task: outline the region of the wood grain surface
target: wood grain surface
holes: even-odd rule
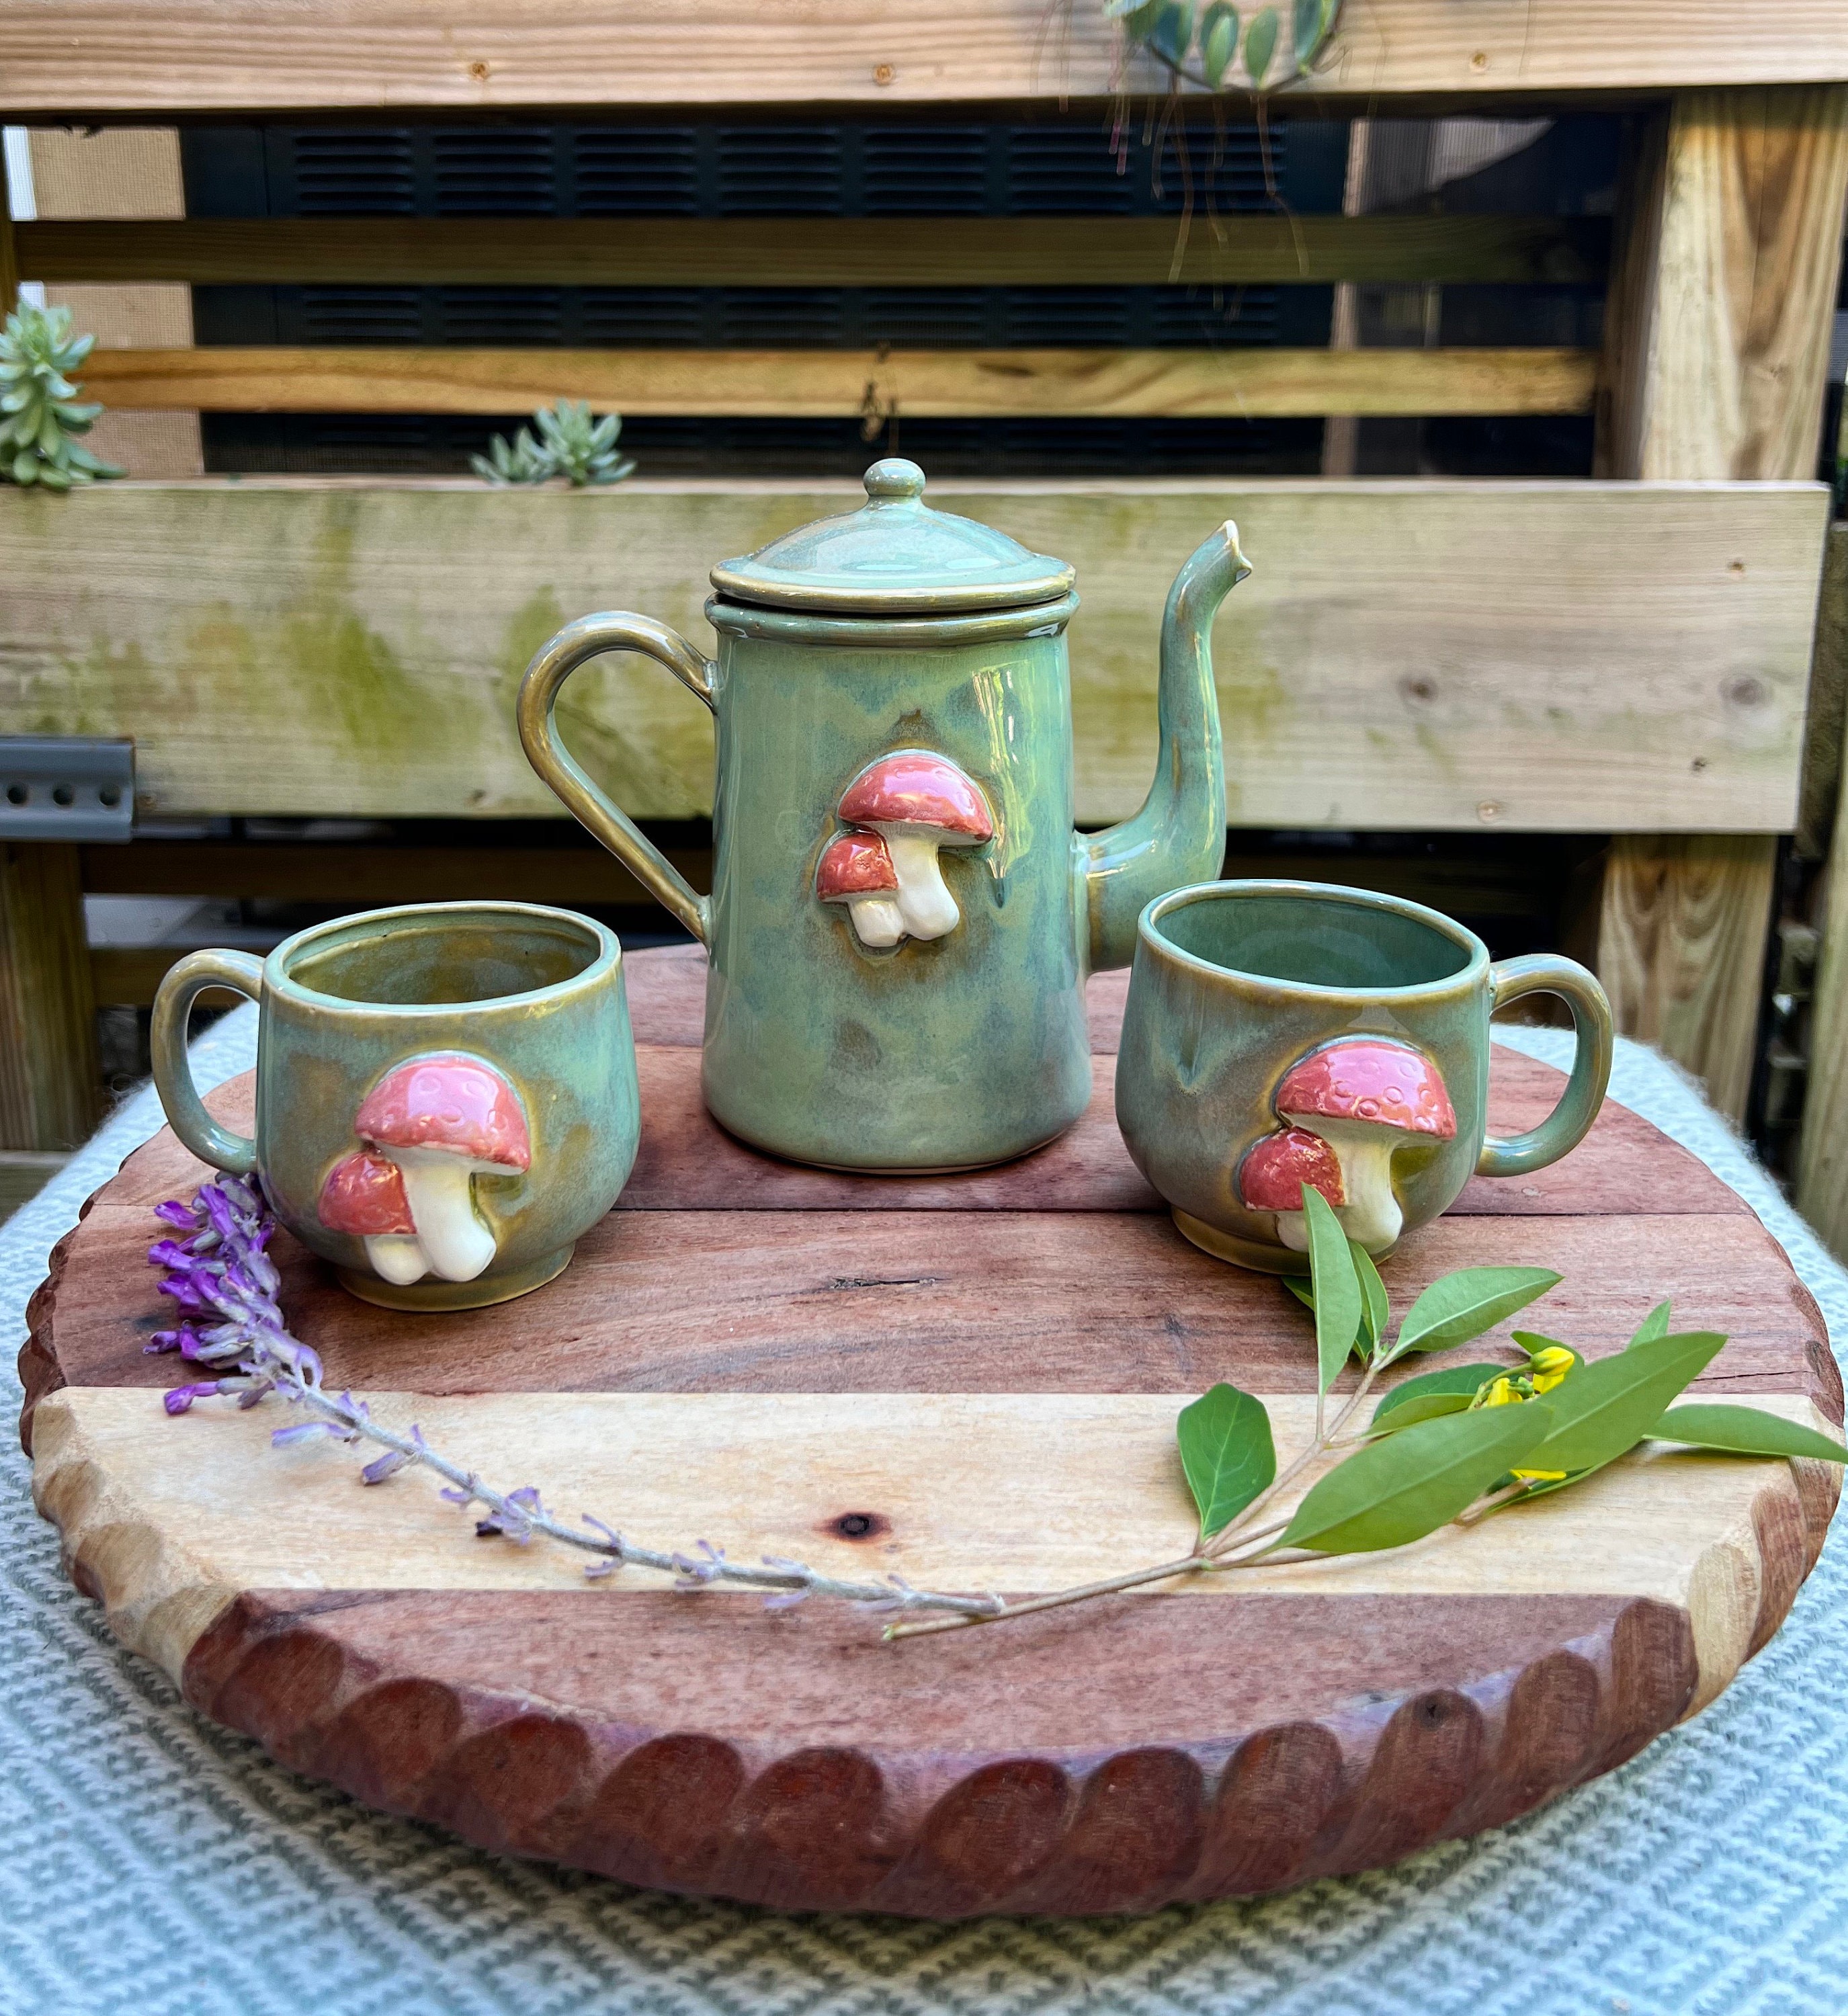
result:
[[[801,0],[405,0],[386,11],[356,0],[307,0],[283,11],[262,0],[13,0],[0,15],[0,110],[11,116],[433,107],[488,112],[497,106],[856,105],[870,109],[949,101],[1108,99],[1122,82],[1115,26],[1094,8],[1047,9],[1043,0],[936,0],[927,9],[895,0],[833,0],[823,18]],[[1350,13],[1309,77],[1294,77],[1288,9],[1274,70],[1279,98],[1372,99],[1398,93],[1482,101],[1601,90],[1659,92],[1695,85],[1837,79],[1848,66],[1848,30],[1836,0],[1788,0],[1773,13],[1757,9],[1743,34],[1738,6],[1713,0],[1533,0],[1518,6],[1460,7],[1455,0],[1376,0]],[[1167,90],[1167,73],[1139,62],[1128,81],[1140,92]]]
[[[929,500],[1074,563],[1083,603],[1071,628],[1078,817],[1097,825],[1133,813],[1154,772],[1159,612],[1180,563],[1220,520],[1235,518],[1255,572],[1223,606],[1213,638],[1234,827],[1778,833],[1792,824],[1828,499],[1821,485],[1160,480],[1082,484],[933,484]],[[9,614],[0,647],[0,732],[133,735],[140,808],[149,815],[561,816],[517,747],[510,697],[532,653],[569,619],[611,607],[646,610],[710,649],[702,611],[712,565],[861,499],[859,485],[632,481],[607,494],[494,494],[481,485],[253,481],[101,487],[47,514],[32,496],[0,488],[0,564]],[[632,816],[679,819],[710,811],[712,726],[706,711],[654,665],[609,657],[578,675],[560,719],[578,756]]]
[[[98,350],[85,367],[87,390],[112,405],[151,410],[512,414],[570,396],[624,415],[805,417],[1279,417],[1547,414],[1590,411],[1598,361],[1591,350],[1474,347],[1424,350],[1106,348],[787,350],[211,347]]]
[[[359,1492],[349,1452],[268,1448],[268,1410],[164,1417],[153,1395],[177,1374],[140,1347],[162,1318],[145,1258],[153,1203],[197,1181],[200,1168],[165,1135],[136,1152],[59,1247],[21,1359],[38,1504],[59,1525],[69,1568],[125,1643],[164,1665],[203,1712],[254,1736],[286,1764],[495,1849],[555,1858],[632,1881],[797,1907],[934,1914],[1137,1910],[1362,1869],[1506,1820],[1618,1762],[1715,1696],[1775,1629],[1820,1549],[1838,1488],[1830,1468],[1649,1450],[1560,1499],[1391,1555],[1277,1568],[1205,1592],[1173,1590],[888,1648],[866,1619],[817,1602],[772,1617],[747,1595],[675,1596],[636,1574],[587,1586],[555,1549],[480,1543],[414,1473]],[[1285,1452],[1313,1415],[1309,1321],[1277,1283],[1219,1265],[1181,1241],[1123,1157],[1103,1103],[1055,1147],[1007,1170],[920,1183],[844,1179],[787,1167],[726,1141],[696,1106],[701,954],[632,954],[629,987],[642,1048],[644,1147],[631,1189],[557,1285],[509,1306],[449,1319],[394,1316],[352,1301],[284,1237],[284,1306],[341,1383],[476,1466],[660,1543],[798,1553],[820,1565],[1026,1593],[1184,1543],[1190,1525],[1172,1442],[1177,1406],[1221,1377],[1266,1395]],[[1731,1339],[1699,1384],[1821,1425],[1841,1420],[1841,1386],[1816,1308],[1753,1214],[1700,1165],[1632,1114],[1609,1107],[1574,1157],[1533,1181],[1472,1184],[1458,1211],[1407,1240],[1383,1269],[1396,1301],[1454,1265],[1518,1260],[1562,1269],[1546,1323],[1592,1357],[1616,1351],[1658,1298]],[[1526,1125],[1558,1095],[1559,1073],[1498,1051],[1490,1103],[1497,1125]],[[1126,981],[1092,982],[1093,1060],[1106,1087]],[[248,1113],[247,1079],[213,1095],[227,1118]]]

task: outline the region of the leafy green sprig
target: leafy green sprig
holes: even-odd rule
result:
[[[1193,0],[1105,0],[1105,17],[1121,20],[1127,38],[1169,70],[1175,78],[1215,92],[1233,86],[1232,70],[1242,45],[1240,9],[1229,0],[1216,0],[1198,11]],[[1292,48],[1295,75],[1308,76],[1335,30],[1342,0],[1293,0]],[[1281,30],[1280,9],[1272,4],[1259,6],[1243,29],[1244,87],[1255,94],[1264,91],[1276,57]]]
[[[75,375],[94,347],[93,336],[74,337],[70,310],[63,305],[46,309],[22,302],[8,317],[0,333],[0,477],[16,484],[61,491],[123,473],[80,444],[78,437],[88,432],[103,409],[101,404],[80,402]]]
[[[1394,1334],[1388,1293],[1369,1255],[1347,1237],[1325,1199],[1303,1185],[1311,1281],[1286,1283],[1313,1312],[1318,1373],[1315,1431],[1309,1445],[1280,1472],[1269,1413],[1260,1399],[1222,1383],[1180,1411],[1176,1430],[1181,1466],[1199,1518],[1197,1540],[1186,1557],[1090,1584],[1003,1606],[978,1617],[942,1617],[888,1626],[888,1640],[990,1623],[1181,1576],[1407,1546],[1454,1522],[1467,1527],[1508,1506],[1579,1484],[1648,1438],[1732,1453],[1848,1462],[1848,1449],[1814,1430],[1744,1406],[1671,1406],[1725,1343],[1717,1332],[1670,1333],[1669,1304],[1653,1309],[1622,1354],[1589,1364],[1564,1343],[1529,1331],[1512,1333],[1525,1362],[1445,1367],[1397,1384],[1363,1422],[1360,1412],[1381,1373],[1413,1355],[1447,1352],[1472,1341],[1551,1291],[1562,1276],[1537,1267],[1469,1268],[1439,1279],[1419,1295]],[[1288,1513],[1265,1518],[1287,1488],[1317,1467],[1323,1471]],[[1360,1367],[1352,1391],[1337,1395],[1335,1384],[1353,1359]]]
[[[541,408],[533,414],[533,428],[521,427],[511,444],[498,434],[492,438],[488,455],[470,456],[474,472],[495,487],[537,484],[561,477],[575,487],[599,487],[618,482],[633,473],[636,463],[617,450],[622,420],[614,412],[593,419],[587,401],[560,401],[553,407]]]

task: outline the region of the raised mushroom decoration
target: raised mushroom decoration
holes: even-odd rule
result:
[[[838,807],[841,821],[876,832],[885,843],[899,884],[897,905],[906,931],[920,940],[935,939],[956,928],[960,912],[943,878],[938,856],[940,848],[977,846],[993,837],[992,812],[979,788],[953,762],[928,751],[904,751],[882,758],[866,768],[848,787]]]
[[[1349,1037],[1328,1044],[1301,1059],[1284,1077],[1273,1104],[1287,1125],[1317,1135],[1334,1150],[1346,1201],[1337,1209],[1347,1236],[1374,1254],[1383,1253],[1396,1241],[1403,1218],[1392,1182],[1392,1155],[1410,1135],[1448,1140],[1457,1132],[1454,1113],[1442,1077],[1427,1056],[1407,1043],[1374,1037]]]
[[[401,1170],[385,1157],[363,1150],[351,1154],[334,1165],[325,1181],[316,1209],[320,1222],[328,1230],[362,1238],[369,1265],[383,1280],[400,1286],[418,1282],[429,1271],[427,1257],[416,1234]]]
[[[1305,1129],[1291,1127],[1260,1139],[1248,1153],[1239,1173],[1240,1199],[1248,1210],[1275,1212],[1277,1236],[1285,1246],[1297,1251],[1307,1251],[1308,1238],[1302,1201],[1303,1185],[1306,1183],[1338,1209],[1348,1202],[1339,1161],[1331,1144]]]
[[[816,890],[822,902],[847,904],[853,929],[863,944],[884,949],[897,944],[906,930],[899,904],[899,882],[885,842],[876,833],[855,831],[838,834],[823,851],[817,870]]]
[[[514,1089],[489,1064],[466,1055],[444,1054],[413,1060],[391,1070],[368,1094],[355,1121],[355,1131],[400,1170],[416,1232],[434,1274],[447,1281],[474,1280],[491,1264],[497,1248],[495,1234],[475,1210],[471,1183],[477,1175],[510,1176],[529,1168],[531,1154],[527,1122]]]

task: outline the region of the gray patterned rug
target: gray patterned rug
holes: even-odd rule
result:
[[[562,2016],[578,2011],[910,2016],[910,2012],[1219,2012],[1287,2016],[1710,2016],[1848,2009],[1848,1625],[1840,1538],[1833,1538],[1782,1633],[1709,1711],[1614,1774],[1502,1831],[1432,1850],[1397,1869],[1252,1903],[1173,1909],[1141,1921],[984,1921],[949,1928],[882,1919],[799,1917],[631,1892],[603,1881],[481,1856],[426,1827],[380,1817],[269,1762],[251,1744],[200,1722],[156,1672],[120,1651],[59,1573],[54,1534],[35,1517],[16,1446],[0,1477],[0,2011],[44,2016]],[[1620,1044],[1613,1093],[1708,1161],[1782,1240],[1839,1341],[1848,1337],[1848,1280],[1673,1068],[1637,1046]],[[160,1121],[150,1094],[141,1094],[0,1235],[7,1421],[18,1411],[9,1366],[49,1247],[123,1155]],[[247,1009],[225,1019],[197,1048],[202,1084],[250,1066],[254,1018]],[[1518,1031],[1519,1047],[1558,1061],[1563,1037]]]

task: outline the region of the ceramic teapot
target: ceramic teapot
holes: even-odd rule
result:
[[[795,1161],[860,1171],[913,1173],[972,1168],[1010,1159],[1055,1138],[1085,1110],[1092,1082],[1083,986],[1089,973],[1128,963],[1143,905],[1170,889],[1217,874],[1225,842],[1224,782],[1209,628],[1225,593],[1250,571],[1227,523],[1187,560],[1169,593],[1161,636],[1157,777],[1141,811],[1108,831],[1076,833],[1066,626],[1078,605],[1071,567],[979,523],[928,508],[920,468],[894,458],[868,470],[863,508],[811,524],[712,570],[706,615],[719,639],[716,662],[655,619],[621,611],[582,617],[543,646],[526,673],[517,704],[521,737],[534,768],[572,813],[709,949],[702,1078],[708,1110],[734,1136]],[[713,893],[699,896],[563,747],[553,711],[564,681],[588,659],[620,649],[653,656],[708,704],[716,718]]]

